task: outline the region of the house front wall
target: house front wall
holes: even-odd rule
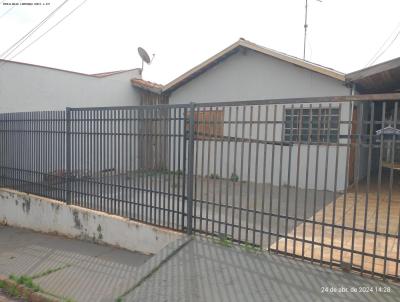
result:
[[[235,146],[232,142],[207,140],[196,141],[195,156],[199,159],[196,174],[206,176],[217,174],[221,177],[228,178],[234,173],[242,180],[260,183],[264,182],[276,185],[288,185],[312,189],[343,190],[346,185],[346,166],[348,154],[347,139],[339,139],[341,146],[322,144],[316,145],[298,144],[286,145],[280,143],[283,139],[285,109],[291,109],[293,104],[266,105],[219,107],[217,101],[237,101],[350,95],[352,91],[342,82],[250,50],[238,52],[172,92],[169,99],[170,104],[201,103],[217,103],[213,106],[201,107],[200,110],[224,110],[224,136],[242,139],[253,139],[253,143],[241,142]],[[312,108],[340,108],[340,135],[344,136],[349,133],[349,124],[343,123],[351,120],[352,106],[348,103],[313,104]],[[302,104],[303,108],[308,108],[310,104]],[[272,121],[276,121],[274,134]],[[261,122],[261,126],[257,130],[257,122]],[[293,108],[301,106],[297,103]],[[252,119],[253,125],[249,126]],[[262,141],[268,141],[267,145]]]
[[[139,70],[133,70],[123,73],[107,77],[99,78],[91,76],[70,72],[30,65],[10,62],[0,62],[0,112],[20,112],[54,110],[63,110],[67,107],[88,107],[119,106],[140,105],[140,94],[130,85],[130,79],[136,77],[140,77]]]

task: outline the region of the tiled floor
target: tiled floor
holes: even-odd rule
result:
[[[400,187],[400,182],[398,174],[393,181],[393,188],[390,192],[390,178],[386,175],[382,180],[380,191],[376,179],[372,180],[369,189],[365,182],[351,188],[346,195],[342,195],[308,219],[317,222],[324,222],[335,226],[330,226],[312,223],[301,224],[288,235],[299,240],[287,240],[286,251],[292,253],[319,261],[322,254],[322,260],[327,261],[352,263],[354,267],[363,268],[368,271],[399,276],[399,247]],[[281,239],[277,245],[273,244],[270,248],[285,251],[285,239]],[[342,248],[356,251],[353,253],[346,251],[341,252]],[[389,258],[386,262],[383,258],[372,257],[373,255]],[[314,245],[306,242],[303,247],[303,240],[316,243]],[[323,249],[321,243],[325,244]]]

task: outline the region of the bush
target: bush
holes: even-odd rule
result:
[[[233,173],[232,173],[230,177],[230,179],[232,182],[236,182],[239,181],[239,176],[237,174]]]

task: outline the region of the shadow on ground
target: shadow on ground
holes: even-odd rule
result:
[[[400,288],[396,285],[375,280],[348,273],[334,271],[315,265],[281,256],[268,254],[259,254],[242,250],[238,247],[230,247],[222,246],[214,241],[202,238],[196,238],[184,247],[164,265],[124,298],[124,301],[150,301],[154,302],[179,301],[280,301],[397,301],[400,294]],[[323,288],[348,290],[349,292],[337,293],[322,293]],[[352,290],[372,290],[372,292],[364,293],[359,293],[350,292]],[[391,292],[375,292],[380,289],[389,288]]]

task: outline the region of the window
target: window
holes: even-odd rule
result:
[[[224,110],[213,110],[211,111],[199,111],[194,113],[194,118],[195,122],[194,127],[194,140],[208,140],[219,139],[223,137],[224,133]],[[189,114],[187,114],[186,119],[186,129],[189,130]]]
[[[333,143],[337,143],[338,139],[340,113],[338,108],[289,108],[291,109],[285,109],[284,127],[285,127],[284,133],[285,141],[306,143],[308,142]]]

